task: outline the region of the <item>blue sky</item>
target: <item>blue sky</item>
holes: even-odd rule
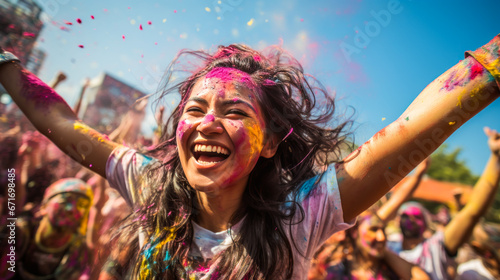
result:
[[[464,57],[464,51],[478,48],[500,32],[500,25],[498,21],[499,1],[411,1],[407,0],[359,1],[308,1],[290,0],[268,1],[234,0],[107,1],[81,0],[38,0],[45,9],[47,22],[38,41],[38,46],[49,54],[39,76],[48,83],[61,69],[70,77],[57,90],[70,104],[74,103],[85,77],[93,78],[105,71],[147,93],[155,91],[165,68],[179,50],[183,48],[213,50],[220,44],[244,43],[258,49],[275,44],[281,44],[303,63],[306,71],[317,78],[337,95],[339,114],[350,114],[354,111],[356,143],[360,144],[369,139],[372,135],[398,117],[425,86]],[[447,142],[452,148],[463,147],[462,157],[476,174],[480,173],[489,155],[482,127],[489,126],[500,131],[500,101],[497,100],[456,132]],[[152,125],[145,125],[143,131],[152,131]],[[76,22],[77,18],[82,20],[81,25]],[[66,20],[74,25],[65,25]],[[60,30],[61,25],[68,30]]]

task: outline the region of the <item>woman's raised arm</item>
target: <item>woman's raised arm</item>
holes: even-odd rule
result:
[[[349,221],[374,203],[438,147],[456,130],[468,120],[500,96],[499,86],[495,80],[500,81],[500,67],[498,49],[500,45],[500,36],[496,36],[493,40],[459,63],[444,73],[425,88],[398,119],[380,131],[358,149],[346,158],[344,163],[339,165],[337,169],[337,174],[343,209],[344,220]]]
[[[117,144],[107,139],[105,135],[99,133],[78,120],[71,108],[54,90],[44,83],[34,75],[25,69],[17,62],[9,62],[3,63],[0,60],[0,82],[4,87],[18,106],[37,129],[47,137],[63,151],[79,163],[104,177],[105,177],[105,165],[110,154]],[[0,55],[2,51],[0,47]]]

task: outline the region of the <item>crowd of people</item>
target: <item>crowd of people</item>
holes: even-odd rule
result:
[[[334,119],[335,100],[312,77],[305,75],[299,63],[279,48],[258,52],[244,45],[221,46],[214,54],[182,51],[179,57],[194,55],[201,65],[180,84],[171,85],[171,74],[159,97],[177,93],[182,97],[180,103],[170,116],[163,116],[163,107],[157,110],[158,129],[151,140],[128,134],[143,121],[146,100],[138,101],[109,137],[94,130],[76,117],[88,83],[83,86],[79,99],[72,108],[54,90],[67,77],[60,72],[50,87],[25,70],[13,55],[0,50],[0,81],[15,103],[8,106],[0,104],[0,184],[1,252],[8,252],[13,245],[16,254],[1,253],[0,279],[358,279],[500,279],[500,228],[484,222],[482,218],[491,205],[500,183],[500,133],[484,128],[491,156],[467,203],[456,206],[461,210],[448,219],[436,219],[419,203],[409,202],[430,164],[424,157],[407,181],[388,197],[383,196],[407,173],[395,172],[387,179],[387,170],[400,170],[401,158],[409,158],[418,147],[416,142],[431,138],[438,146],[456,130],[447,120],[458,114],[466,121],[500,96],[499,35],[430,84],[399,118],[345,158],[340,157],[348,142],[351,120],[336,120],[337,126],[329,127]],[[456,98],[463,103],[474,102],[478,105],[464,113]],[[77,148],[83,140],[92,144],[91,151]],[[16,217],[14,233],[8,225],[11,217]],[[178,62],[174,61],[169,69],[172,74]],[[8,208],[13,198],[15,210]],[[15,245],[8,241],[15,234]],[[432,151],[421,151],[426,157]]]

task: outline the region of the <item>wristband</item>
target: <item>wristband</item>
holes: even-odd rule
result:
[[[483,66],[493,76],[497,83],[500,89],[500,34],[493,38],[490,42],[474,51],[469,51],[465,52],[465,57],[471,56]]]
[[[13,54],[9,52],[3,51],[4,52],[0,52],[0,65],[11,62],[20,62],[19,58],[18,58]],[[2,49],[0,48],[0,50],[4,50]]]

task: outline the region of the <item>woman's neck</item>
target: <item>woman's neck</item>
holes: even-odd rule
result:
[[[200,208],[200,212],[197,216],[196,222],[204,228],[214,232],[218,232],[226,230],[233,215],[240,207],[241,203],[242,195],[227,193],[214,196],[207,195],[206,193],[198,192],[198,203]]]

